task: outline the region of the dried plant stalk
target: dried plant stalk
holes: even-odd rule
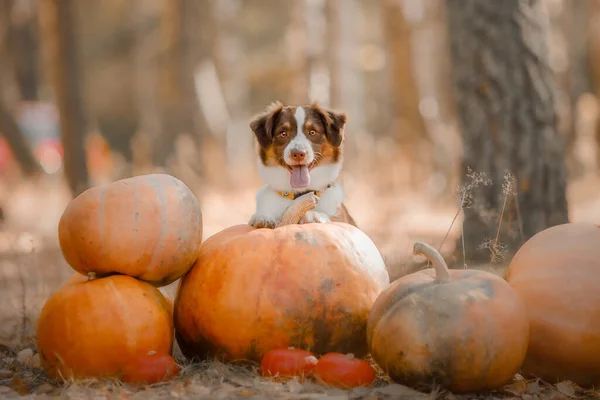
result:
[[[313,193],[309,193],[302,196],[295,200],[293,204],[283,213],[275,227],[279,227],[292,224],[298,224],[307,212],[315,208],[318,202],[319,198]]]

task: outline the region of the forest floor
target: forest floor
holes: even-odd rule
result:
[[[567,382],[551,385],[535,380],[526,380],[519,376],[509,385],[497,392],[478,395],[457,396],[440,390],[424,393],[388,381],[381,375],[373,387],[356,389],[349,391],[327,388],[317,384],[292,382],[279,383],[259,377],[255,368],[226,365],[216,362],[189,365],[178,352],[183,371],[176,380],[143,388],[105,381],[92,381],[73,383],[50,382],[39,365],[39,359],[35,353],[35,324],[43,303],[73,272],[64,262],[57,243],[56,226],[69,198],[67,191],[56,189],[56,182],[23,183],[11,188],[10,195],[3,198],[7,220],[5,226],[0,226],[0,391],[0,397],[89,399],[136,398],[144,399],[163,398],[195,398],[218,399],[241,398],[306,399],[323,398],[346,399],[400,399],[404,398],[491,399],[509,398],[530,399],[600,398],[600,391],[586,391]],[[350,193],[347,204],[359,225],[376,243],[385,259],[393,280],[412,271],[416,260],[411,253],[412,244],[417,240],[440,246],[456,213],[455,202],[450,199],[435,202],[422,195],[406,193],[380,195],[374,190],[349,182],[345,189]],[[204,191],[200,197],[203,211],[205,238],[228,226],[247,222],[254,206],[255,187],[232,195],[231,191]],[[600,179],[587,178],[569,186],[570,220],[600,221],[600,199],[597,195]],[[442,252],[446,254],[452,251],[460,232],[456,223],[443,243]],[[493,271],[502,276],[506,265],[469,266]],[[173,296],[176,287],[176,282],[163,290]],[[373,198],[377,198],[377,208],[368,207]]]

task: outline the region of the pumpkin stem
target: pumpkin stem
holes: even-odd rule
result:
[[[318,201],[318,197],[313,193],[309,193],[302,196],[295,200],[283,213],[275,227],[279,227],[294,224],[298,224],[304,216],[306,212],[315,208]]]
[[[413,254],[417,255],[418,254],[423,255],[431,261],[434,268],[436,272],[436,280],[440,282],[446,282],[450,280],[450,276],[448,268],[446,263],[440,253],[433,247],[425,243],[419,242],[415,242],[413,249]]]
[[[91,271],[87,273],[88,281],[90,281],[96,279],[96,272],[92,271]]]

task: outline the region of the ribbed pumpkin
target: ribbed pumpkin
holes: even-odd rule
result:
[[[365,333],[369,309],[379,294],[389,283],[389,277],[380,253],[368,236],[356,227],[342,223],[288,225],[272,229],[256,229],[248,225],[233,226],[214,235],[203,243],[197,262],[180,282],[175,300],[174,319],[177,342],[187,358],[213,356],[227,360],[245,359],[259,362],[266,352],[273,349],[293,346],[320,354],[333,351],[363,355],[367,352]]]
[[[148,354],[171,354],[173,343],[173,326],[168,304],[158,289],[147,283],[125,275],[116,275],[108,277],[79,282],[71,280],[64,285],[46,301],[39,317],[36,330],[37,348],[43,368],[52,379],[73,379],[110,377],[120,378],[130,362]]]
[[[92,271],[99,277],[115,273],[125,274],[148,282],[156,286],[164,286],[181,277],[195,261],[202,238],[202,216],[199,204],[195,196],[184,183],[172,176],[164,174],[148,174],[120,180],[106,185],[90,188],[71,201],[60,219],[58,229],[60,246],[67,263],[77,271],[85,275]]]
[[[534,375],[552,383],[563,380],[570,380],[582,386],[600,386],[600,226],[590,223],[581,222],[557,225],[539,232],[522,245],[513,258],[505,278],[524,301],[529,319],[531,331],[527,355],[523,367],[523,373]]]
[[[515,291],[500,277],[486,271],[466,269],[449,270],[440,254],[432,247],[423,243],[415,243],[414,254],[425,254],[432,262],[434,267],[407,275],[393,282],[379,297],[373,305],[368,323],[367,338],[373,359],[396,382],[415,387],[427,387],[434,383],[457,393],[496,389],[509,382],[519,370],[526,353],[529,334],[529,327],[523,303]]]
[[[93,278],[93,273],[88,276],[83,275],[75,271],[64,283],[64,285],[69,285],[69,284],[85,282],[94,279],[90,277],[91,275]],[[167,309],[171,315],[173,315],[174,301],[173,296],[163,286],[157,289],[163,296],[167,306]]]

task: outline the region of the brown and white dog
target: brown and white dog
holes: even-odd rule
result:
[[[260,176],[267,183],[256,195],[256,211],[248,224],[258,228],[273,228],[285,210],[297,199],[309,193],[314,193],[319,199],[315,208],[307,212],[300,223],[321,223],[333,221],[345,222],[357,226],[344,205],[344,191],[337,180],[342,166],[344,129],[347,119],[346,114],[322,108],[315,103],[309,106],[284,106],[279,102],[275,102],[250,120],[250,125],[258,144],[258,164]]]

